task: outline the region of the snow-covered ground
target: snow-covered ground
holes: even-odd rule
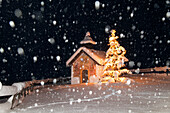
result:
[[[18,106],[14,109],[6,112],[7,113],[71,113],[69,112],[76,113],[104,113],[102,112],[109,113],[165,113],[169,113],[170,109],[170,75],[168,76],[165,74],[150,74],[144,75],[146,74],[138,75],[137,74],[130,77],[136,81],[128,85],[124,83],[114,83],[92,84],[70,85],[50,86],[38,89],[32,94],[26,97],[23,101],[23,103]],[[1,106],[5,104],[0,104],[0,108]]]
[[[2,88],[0,90],[0,96],[2,96],[13,95],[17,93],[17,87],[15,86],[2,86]]]

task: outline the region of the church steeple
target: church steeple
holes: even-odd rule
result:
[[[97,42],[93,41],[93,40],[90,36],[90,32],[87,32],[85,37],[84,38],[80,43],[81,44],[86,47],[91,49],[92,48],[94,47],[92,46],[97,44]]]

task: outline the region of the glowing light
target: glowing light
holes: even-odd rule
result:
[[[106,53],[106,57],[103,70],[104,72],[102,76],[103,78],[102,77],[102,82],[110,81],[113,82],[118,81],[122,82],[125,81],[125,78],[119,78],[119,76],[125,73],[126,73],[130,74],[131,72],[129,70],[125,69],[120,69],[125,66],[124,62],[129,60],[124,56],[126,53],[126,51],[124,47],[120,46],[120,45],[116,39],[120,38],[114,34],[117,32],[115,30],[111,30],[111,36],[109,38],[109,43],[110,47],[107,51]]]

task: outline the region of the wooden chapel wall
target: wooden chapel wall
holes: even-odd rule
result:
[[[82,70],[88,70],[88,78],[90,78],[90,76],[96,75],[96,65],[95,61],[90,58],[86,53],[82,52],[78,58],[74,61],[73,66],[73,71],[72,69],[73,73],[73,77],[79,77],[80,78],[80,82],[82,82],[81,79],[81,74]]]

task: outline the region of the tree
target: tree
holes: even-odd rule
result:
[[[124,56],[126,53],[126,49],[125,51],[124,47],[120,46],[120,45],[116,39],[120,38],[117,36],[115,36],[116,31],[115,30],[111,30],[111,36],[109,38],[109,44],[110,46],[106,53],[106,57],[104,65],[104,69],[103,70],[104,72],[102,76],[103,78],[103,80],[109,80],[110,78],[114,78],[114,80],[119,81],[119,76],[124,73],[130,73],[130,71],[126,69],[123,69],[121,68],[125,66],[124,62],[129,60]]]

